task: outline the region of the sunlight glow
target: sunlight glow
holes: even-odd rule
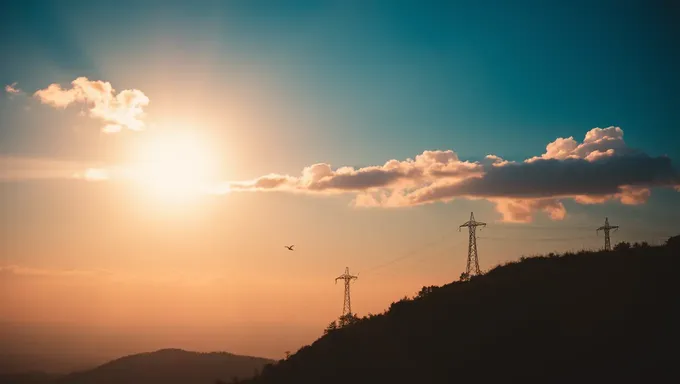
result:
[[[83,178],[89,181],[96,181],[107,180],[108,178],[108,174],[105,169],[95,168],[87,168],[83,174]]]
[[[174,132],[154,137],[140,146],[136,154],[134,163],[130,171],[133,178],[156,197],[175,201],[198,196],[206,191],[217,176],[217,159],[206,142],[200,140],[198,136],[188,133],[180,133]]]

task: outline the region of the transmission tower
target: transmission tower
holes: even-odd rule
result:
[[[345,285],[344,296],[343,312],[340,320],[341,325],[344,325],[346,321],[352,317],[351,304],[350,289],[350,285],[351,281],[358,278],[357,276],[350,275],[348,266],[346,268],[345,273],[335,279],[336,285],[338,280],[344,280]]]
[[[469,231],[469,240],[467,264],[466,271],[462,277],[463,280],[469,279],[472,276],[481,274],[479,266],[476,239],[476,227],[485,227],[487,223],[476,221],[472,212],[471,213],[470,220],[459,226],[459,231],[461,231],[462,227],[468,227]]]
[[[610,239],[610,230],[614,230],[614,231],[618,230],[619,226],[610,226],[609,222],[608,221],[608,217],[606,217],[604,226],[597,228],[596,233],[597,234],[601,229],[604,233],[605,237],[605,241],[604,250],[607,251],[611,250]]]

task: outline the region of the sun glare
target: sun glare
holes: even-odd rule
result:
[[[202,141],[195,135],[184,133],[176,133],[154,137],[140,146],[131,172],[134,179],[157,197],[175,200],[198,196],[208,189],[215,179],[217,167],[217,160],[206,142]]]

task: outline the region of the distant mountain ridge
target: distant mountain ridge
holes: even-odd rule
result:
[[[230,382],[236,379],[240,380],[252,377],[267,364],[273,363],[273,360],[263,358],[237,355],[226,352],[192,352],[179,349],[163,349],[155,351],[131,355],[116,359],[90,370],[57,376],[36,373],[26,374],[2,375],[0,381],[4,384],[158,384],[213,384],[218,380],[225,382]]]

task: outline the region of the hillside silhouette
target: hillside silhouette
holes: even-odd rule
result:
[[[36,373],[0,375],[0,380],[4,384],[119,384],[127,383],[154,384],[212,384],[219,380],[229,382],[252,377],[262,369],[264,365],[274,361],[268,359],[236,355],[224,352],[201,353],[185,351],[178,349],[164,349],[158,351],[127,356],[112,361],[90,370],[64,375],[51,375]]]
[[[680,287],[677,276],[680,256],[679,237],[674,237],[664,246],[620,243],[610,252],[583,252],[525,258],[495,268],[466,282],[456,282],[440,287],[425,287],[412,299],[405,298],[392,304],[385,313],[354,319],[351,325],[338,329],[332,323],[321,338],[278,363],[265,367],[261,375],[245,382],[252,384],[371,383],[536,382],[563,383],[653,382],[660,378],[678,377],[678,328],[680,317]]]
[[[126,383],[163,384],[185,384],[189,383],[202,384],[212,384],[217,380],[230,381],[234,378],[242,379],[252,377],[272,360],[254,357],[236,355],[224,352],[203,353],[191,352],[178,349],[165,349],[154,352],[132,355],[115,360],[91,370],[67,375],[56,381],[55,384],[103,384]]]

